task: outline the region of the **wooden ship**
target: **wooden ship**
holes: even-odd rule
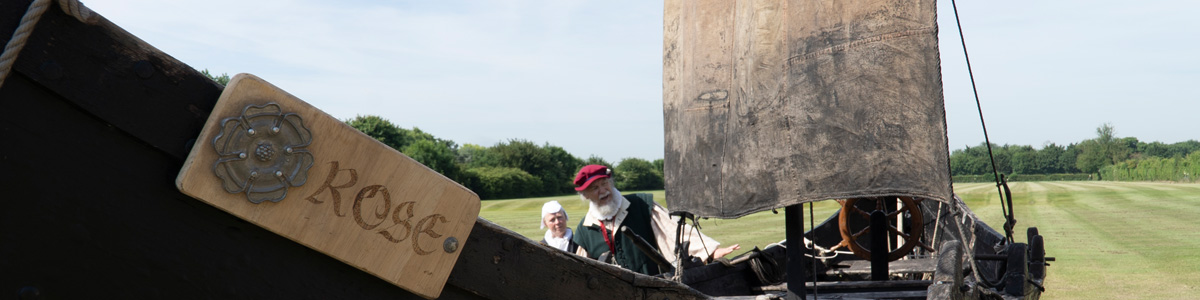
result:
[[[666,1],[664,27],[664,104],[669,207],[683,219],[702,217],[734,218],[758,211],[782,208],[787,216],[787,240],[710,264],[667,266],[668,273],[651,276],[548,248],[478,216],[478,198],[474,194],[359,133],[254,76],[239,76],[226,87],[146,43],[75,1],[0,1],[0,33],[16,56],[0,84],[0,179],[5,207],[0,218],[0,289],[24,299],[127,298],[462,299],[550,299],[562,294],[576,299],[1037,299],[1041,294],[1047,266],[1042,237],[1031,227],[1027,241],[1012,240],[1013,216],[1002,234],[983,223],[950,190],[933,1],[759,1]],[[842,211],[805,228],[803,204],[828,200],[842,201]],[[390,199],[383,215],[362,213],[357,204],[364,199]],[[379,171],[354,162],[356,156],[382,161],[396,171]],[[333,151],[328,140],[363,144],[354,151]],[[263,143],[258,137],[282,132],[294,140]],[[415,217],[421,213],[442,216],[419,224]],[[345,186],[343,204],[332,190]]]

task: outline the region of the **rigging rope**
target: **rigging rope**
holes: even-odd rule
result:
[[[959,34],[964,53],[967,68],[972,87],[973,94],[976,102],[985,139],[985,143],[993,171],[994,178],[999,196],[1000,204],[1002,211],[1007,221],[1012,221],[1012,213],[1004,206],[1004,194],[1001,188],[1001,180],[995,160],[991,144],[987,132],[978,91],[974,78],[965,41],[965,39],[955,1],[951,0],[952,5]],[[1011,230],[1007,230],[1007,238],[1012,241]]]
[[[35,0],[30,5],[10,39],[6,44],[2,54],[0,54],[0,87],[2,87],[4,82],[11,71],[17,56],[26,43],[35,26],[50,4],[50,0]],[[95,17],[91,10],[77,0],[58,0],[57,2],[62,10],[66,13],[87,24],[95,24]]]

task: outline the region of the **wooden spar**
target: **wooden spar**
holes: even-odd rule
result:
[[[884,281],[888,280],[888,246],[887,239],[890,235],[888,231],[888,222],[885,211],[875,210],[870,214],[871,266],[871,279],[877,281]]]
[[[787,206],[785,209],[785,223],[787,251],[787,300],[806,299],[805,280],[807,271],[803,263],[806,260],[804,254],[804,223],[803,206],[800,204]]]

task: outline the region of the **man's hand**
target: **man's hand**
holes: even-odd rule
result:
[[[721,258],[731,253],[736,250],[737,250],[741,249],[739,244],[734,244],[734,245],[724,248],[719,248],[714,251],[712,259],[716,259]]]

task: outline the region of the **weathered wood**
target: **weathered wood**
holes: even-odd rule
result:
[[[263,80],[250,74],[237,74],[224,90],[177,178],[176,184],[182,192],[305,245],[339,259],[427,298],[438,296],[480,210],[479,196],[464,187]],[[273,192],[262,192],[283,200],[254,202],[254,188],[260,185],[274,187]],[[247,192],[229,193],[230,185],[242,185]],[[275,165],[285,165],[280,173],[268,174]],[[452,250],[444,250],[444,243],[454,244]],[[293,141],[271,140],[295,136]],[[213,172],[225,174],[225,181]]]
[[[809,283],[805,285],[811,294],[815,288],[817,294],[816,299],[924,299],[927,294],[926,289],[933,282],[926,280],[896,280],[892,281],[867,281],[845,282],[820,282],[816,284]],[[780,291],[787,287],[783,285],[763,286],[758,291],[765,292]]]
[[[1007,250],[1008,251],[1007,270],[1003,278],[1004,292],[1011,295],[1025,295],[1032,287],[1028,279],[1030,279],[1029,272],[1029,260],[1028,245],[1023,243],[1014,243],[1008,245]]]
[[[804,210],[801,204],[787,206],[785,209],[785,230],[786,238],[785,243],[787,249],[792,250],[786,252],[786,271],[788,275],[786,280],[787,288],[787,300],[806,299],[804,287],[808,271],[804,262],[806,262],[803,243],[804,237]]]
[[[667,1],[664,26],[664,120],[666,124],[665,177],[670,209],[705,216],[734,218],[769,209],[818,200],[887,195],[905,195],[949,201],[951,195],[938,53],[935,1],[773,1]]]
[[[516,233],[480,218],[471,233],[469,242],[450,276],[449,283],[490,299],[702,299],[706,296],[682,284],[640,274],[538,244]]]
[[[101,16],[97,16],[96,24],[85,24],[63,13],[56,5],[52,5],[41,18],[14,64],[14,70],[49,89],[64,99],[121,130],[178,159],[185,158],[190,150],[189,142],[201,128],[221,91],[221,86],[190,67],[137,38]],[[7,42],[30,1],[3,1],[0,12],[4,21],[0,26],[0,37]],[[168,123],[176,126],[161,126]]]
[[[942,244],[938,252],[936,267],[933,278],[934,283],[930,285],[927,291],[929,299],[940,300],[959,300],[965,298],[961,288],[965,286],[962,259],[962,243],[956,240],[951,240]]]
[[[815,284],[811,282],[806,283],[805,287],[810,289],[815,287],[820,290],[838,291],[845,290],[882,290],[895,289],[899,290],[908,289],[914,289],[918,288],[923,289],[934,282],[928,280],[895,280],[891,281],[849,281],[827,282],[818,282]],[[778,285],[763,286],[758,290],[767,291],[782,291],[788,287],[784,284]]]

